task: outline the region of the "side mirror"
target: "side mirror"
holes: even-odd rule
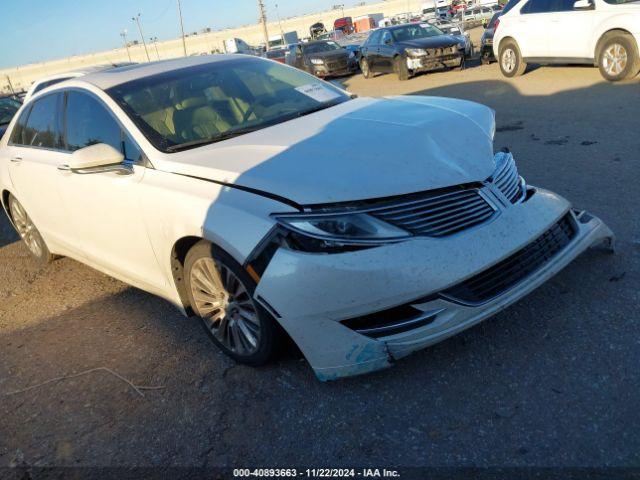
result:
[[[595,7],[594,2],[593,4],[591,0],[577,0],[574,4],[573,8],[575,9],[573,10],[589,10],[594,8]]]
[[[385,38],[384,44],[387,45],[391,45],[393,44],[393,40],[391,38],[387,38],[386,40]]]
[[[74,173],[83,174],[113,172],[120,174],[129,174],[133,173],[132,167],[123,163],[125,158],[122,153],[111,146],[103,143],[97,144],[82,148],[73,152],[68,165],[60,165],[59,170],[69,170]]]

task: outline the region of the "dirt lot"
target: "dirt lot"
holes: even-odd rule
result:
[[[640,214],[640,119],[640,80],[618,85],[604,84],[594,68],[539,68],[516,80],[504,81],[495,65],[424,75],[404,83],[389,75],[366,80],[359,76],[344,81],[350,91],[363,95],[427,94],[466,98],[484,103],[497,110],[497,147],[511,148],[527,181],[556,191],[603,218],[618,235],[618,254],[589,251],[539,290],[487,322],[441,344],[407,358],[388,371],[326,384],[318,382],[305,362],[290,352],[274,365],[258,369],[237,366],[212,348],[196,319],[185,319],[166,302],[127,286],[66,258],[39,269],[2,216],[0,223],[0,465],[205,466],[373,465],[378,466],[640,466]],[[103,369],[13,395],[5,394],[58,377],[100,367],[109,368],[137,385],[164,387],[139,394],[126,383]],[[465,142],[465,131],[441,131],[453,141]]]

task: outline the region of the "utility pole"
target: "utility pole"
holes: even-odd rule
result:
[[[6,74],[6,79],[10,90],[13,96],[14,95],[15,97],[15,91],[12,84],[10,77],[7,75]]]
[[[187,54],[186,43],[184,30],[182,13],[181,10],[181,4],[180,0],[177,0],[177,5],[179,17],[181,31],[183,48],[184,55],[186,58]]]
[[[148,62],[150,62],[150,58],[146,43],[144,37],[140,21],[140,17],[141,15],[139,12],[136,17],[132,17],[132,21],[136,22],[138,27],[141,39],[142,40]]]
[[[123,39],[124,45],[126,49],[129,61],[130,62],[132,61],[126,36],[127,35],[127,31],[125,28],[120,34],[120,35]]]
[[[269,49],[269,39],[267,25],[267,19],[264,5],[263,0],[258,0],[259,16],[260,22],[262,25],[266,51],[270,50]]]

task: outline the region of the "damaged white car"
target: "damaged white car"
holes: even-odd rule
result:
[[[57,255],[69,256],[142,289],[164,297],[186,313],[199,316],[215,344],[237,361],[258,366],[271,358],[286,334],[296,343],[319,378],[325,380],[377,370],[410,353],[454,335],[505,308],[542,284],[593,244],[612,247],[613,233],[595,216],[573,210],[569,202],[548,190],[525,185],[509,152],[493,153],[494,111],[467,101],[431,97],[353,98],[342,90],[295,69],[255,57],[216,55],[118,68],[63,82],[40,92],[21,108],[0,144],[0,183],[3,207],[32,253],[45,262]],[[466,142],[452,142],[440,134],[444,125],[448,131],[467,131]]]

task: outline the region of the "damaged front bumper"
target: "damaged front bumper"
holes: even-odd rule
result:
[[[477,228],[444,238],[416,237],[405,242],[354,252],[324,255],[304,253],[281,248],[275,254],[256,289],[255,297],[269,306],[281,324],[302,351],[319,379],[328,380],[370,372],[391,366],[393,361],[454,335],[493,315],[520,299],[553,276],[589,247],[604,243],[612,247],[614,235],[601,220],[586,213],[576,213],[565,199],[539,188],[528,200],[506,210],[494,220]],[[477,302],[462,301],[449,294],[463,283],[524,252],[537,239],[545,237],[560,222],[570,222],[573,236],[551,257],[513,285],[508,285],[492,298]],[[416,322],[395,330],[370,331],[350,325],[349,319],[370,319],[372,312],[389,312],[389,316],[397,315],[405,305],[422,314],[410,318]]]
[[[406,60],[408,69],[415,73],[431,71],[446,67],[447,68],[453,68],[458,67],[462,64],[464,55],[460,53],[456,53],[454,54],[444,55],[436,57],[430,56],[408,56]]]

